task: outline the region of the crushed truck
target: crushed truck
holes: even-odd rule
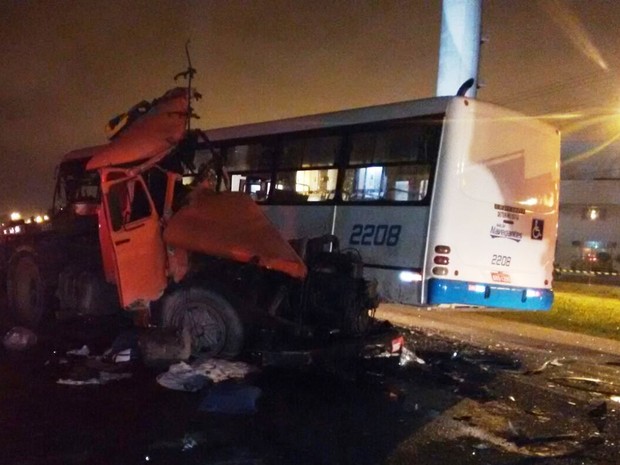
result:
[[[15,321],[32,327],[43,324],[50,316],[65,317],[106,314],[122,310],[130,313],[138,325],[174,328],[190,335],[192,352],[221,357],[236,357],[246,348],[261,347],[268,354],[290,348],[310,351],[343,341],[356,349],[368,345],[390,352],[398,351],[402,342],[394,330],[373,320],[373,311],[379,303],[375,285],[362,277],[363,264],[357,254],[340,250],[338,238],[332,235],[286,241],[253,200],[246,194],[219,189],[224,170],[216,156],[196,179],[186,175],[197,172],[193,162],[197,146],[209,145],[204,133],[190,128],[191,101],[198,96],[190,86],[174,88],[152,102],[143,101],[109,122],[110,140],[105,144],[66,153],[58,167],[50,221],[40,225],[25,225],[5,229],[0,246],[2,272],[6,280],[8,308]]]

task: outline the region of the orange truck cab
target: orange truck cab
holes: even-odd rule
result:
[[[358,256],[339,252],[337,237],[301,238],[289,244],[249,196],[198,185],[191,190],[181,182],[191,168],[192,141],[201,135],[188,130],[190,89],[176,87],[151,103],[142,102],[111,122],[118,126],[107,144],[73,151],[64,156],[59,167],[51,221],[47,228],[2,244],[9,302],[13,316],[23,324],[38,325],[51,313],[62,316],[111,313],[121,309],[133,312],[142,323],[175,327],[190,332],[193,351],[233,358],[264,329],[298,337],[326,334],[360,335],[368,329],[370,313],[379,302],[371,284],[362,279]]]

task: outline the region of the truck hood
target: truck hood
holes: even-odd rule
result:
[[[92,170],[105,167],[122,165],[152,158],[167,152],[176,146],[185,135],[187,122],[188,98],[188,88],[174,88],[152,103],[148,111],[130,124],[107,144],[79,149],[68,153],[63,157],[63,161],[90,158],[85,169]]]
[[[164,232],[164,241],[171,246],[212,256],[229,259],[243,263],[254,263],[264,268],[282,272],[295,278],[304,278],[308,271],[303,261],[264,214],[259,206],[246,194],[232,192],[216,193],[203,188],[190,193],[190,204],[184,207],[171,217]]]

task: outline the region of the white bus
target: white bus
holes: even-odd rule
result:
[[[545,123],[493,105],[462,97],[440,97],[205,131],[225,161],[231,190],[247,192],[259,203],[288,240],[332,234],[340,238],[340,248],[354,249],[363,258],[365,278],[376,279],[382,300],[417,305],[469,305],[531,310],[549,309],[553,300],[552,277],[558,213],[560,132]]]

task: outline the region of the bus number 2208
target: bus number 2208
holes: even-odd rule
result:
[[[402,229],[402,225],[372,224],[354,224],[349,240],[349,245],[380,246],[396,246],[398,243],[400,234]]]

